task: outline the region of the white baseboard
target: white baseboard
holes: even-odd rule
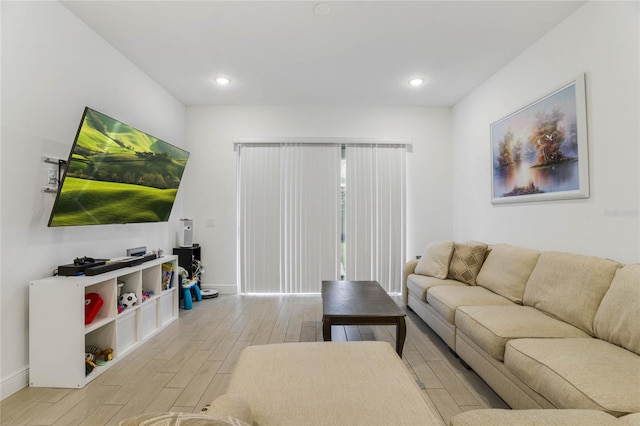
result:
[[[234,284],[209,284],[203,283],[202,285],[201,283],[201,288],[206,289],[213,289],[218,290],[220,294],[236,294],[237,292],[237,286]]]
[[[7,378],[2,379],[0,383],[0,400],[2,400],[23,388],[28,386],[29,373],[29,369],[25,368],[24,370],[17,373]]]

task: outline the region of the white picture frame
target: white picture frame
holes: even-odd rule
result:
[[[589,180],[585,80],[583,72],[575,80],[540,98],[490,125],[492,204],[498,204],[583,198],[589,198]]]

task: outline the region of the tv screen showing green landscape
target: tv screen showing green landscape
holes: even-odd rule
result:
[[[189,155],[187,151],[181,149],[87,107],[84,112],[48,224],[50,227],[153,222],[168,221]]]

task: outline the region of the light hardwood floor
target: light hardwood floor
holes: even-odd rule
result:
[[[240,352],[249,345],[322,340],[322,305],[320,295],[252,296],[222,295],[217,298],[195,303],[191,311],[180,310],[180,319],[155,336],[82,389],[26,388],[0,401],[0,425],[115,425],[122,419],[145,412],[179,411],[197,412],[226,390],[234,364]],[[473,371],[466,370],[448,350],[447,346],[412,312],[408,312],[407,336],[402,359],[413,373],[426,396],[447,424],[452,416],[463,411],[482,408],[509,408]],[[395,326],[358,327],[333,327],[333,340],[379,340],[395,342]]]

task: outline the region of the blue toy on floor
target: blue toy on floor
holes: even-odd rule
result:
[[[195,294],[196,301],[202,301],[202,296],[200,290],[197,284],[196,278],[191,280],[184,280],[182,284],[183,298],[183,309],[188,310],[192,309],[192,290]]]

